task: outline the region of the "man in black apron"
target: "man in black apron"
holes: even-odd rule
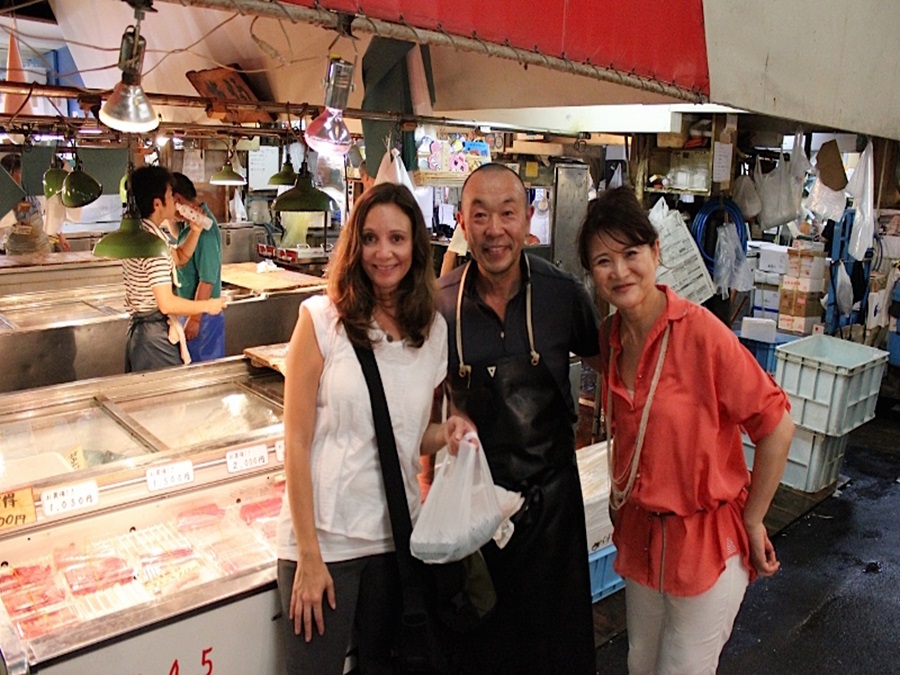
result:
[[[522,253],[532,211],[519,175],[499,164],[487,164],[472,173],[463,188],[460,218],[474,260],[440,279],[440,310],[448,323],[449,353],[448,381],[452,404],[475,423],[496,484],[522,493],[526,503],[514,518],[515,534],[503,550],[491,542],[482,549],[498,592],[498,607],[481,628],[460,637],[454,651],[464,673],[556,673],[574,675],[596,672],[583,500],[575,461],[574,408],[568,380],[570,351],[592,360],[598,353],[597,319],[592,302],[578,280],[545,261]]]

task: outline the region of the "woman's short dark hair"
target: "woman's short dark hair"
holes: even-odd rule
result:
[[[417,348],[423,344],[430,328],[436,308],[436,279],[431,239],[421,211],[413,195],[405,186],[389,183],[381,183],[370,188],[360,197],[341,232],[329,269],[328,292],[338,311],[351,342],[361,346],[372,346],[369,334],[375,303],[373,284],[362,267],[362,231],[369,213],[373,207],[382,204],[394,204],[409,218],[412,225],[413,256],[410,269],[399,285],[396,298],[397,320],[408,344]]]
[[[577,249],[581,263],[585,269],[589,270],[591,266],[590,260],[589,245],[593,238],[602,234],[625,246],[654,245],[658,239],[658,235],[647,214],[631,188],[621,187],[602,192],[588,204],[588,210],[577,237]]]
[[[159,199],[164,202],[167,188],[173,184],[172,174],[168,169],[158,166],[143,166],[133,172],[130,179],[132,192],[136,200],[139,211],[142,218],[147,218],[152,215],[154,209],[153,205],[154,199]]]

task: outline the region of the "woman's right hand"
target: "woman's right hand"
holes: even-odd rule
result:
[[[325,628],[323,606],[323,599],[327,597],[328,603],[332,610],[336,609],[335,593],[333,581],[327,567],[318,554],[305,559],[301,555],[297,565],[291,595],[290,618],[294,623],[294,633],[299,636],[302,630],[306,642],[311,642],[314,622],[319,635],[323,635]]]

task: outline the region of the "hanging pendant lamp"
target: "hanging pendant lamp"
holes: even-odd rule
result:
[[[126,178],[127,207],[124,213],[118,230],[107,234],[100,239],[94,247],[93,256],[121,259],[130,258],[143,258],[162,257],[168,255],[168,246],[161,238],[143,229],[142,222],[134,195],[131,191],[131,183],[130,178],[134,168],[133,164],[129,162]]]
[[[336,205],[333,199],[326,193],[314,187],[307,163],[305,159],[297,176],[294,187],[278,196],[273,203],[273,210],[277,212],[331,212]]]
[[[157,128],[159,124],[159,119],[141,87],[142,67],[146,44],[145,38],[140,35],[140,24],[145,10],[154,11],[150,5],[153,0],[133,1],[128,4],[135,6],[135,25],[128,27],[122,37],[118,65],[122,72],[122,78],[100,111],[99,120],[112,129],[128,133],[145,133]]]

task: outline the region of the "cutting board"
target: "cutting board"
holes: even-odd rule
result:
[[[279,343],[270,345],[263,345],[245,348],[243,351],[244,356],[250,359],[252,365],[256,367],[268,367],[284,374],[284,365],[287,353],[288,343]]]
[[[280,290],[311,286],[322,286],[327,283],[323,278],[280,268],[276,271],[269,271],[261,273],[256,272],[257,265],[253,262],[223,264],[222,269],[222,282],[259,292],[265,291]]]

